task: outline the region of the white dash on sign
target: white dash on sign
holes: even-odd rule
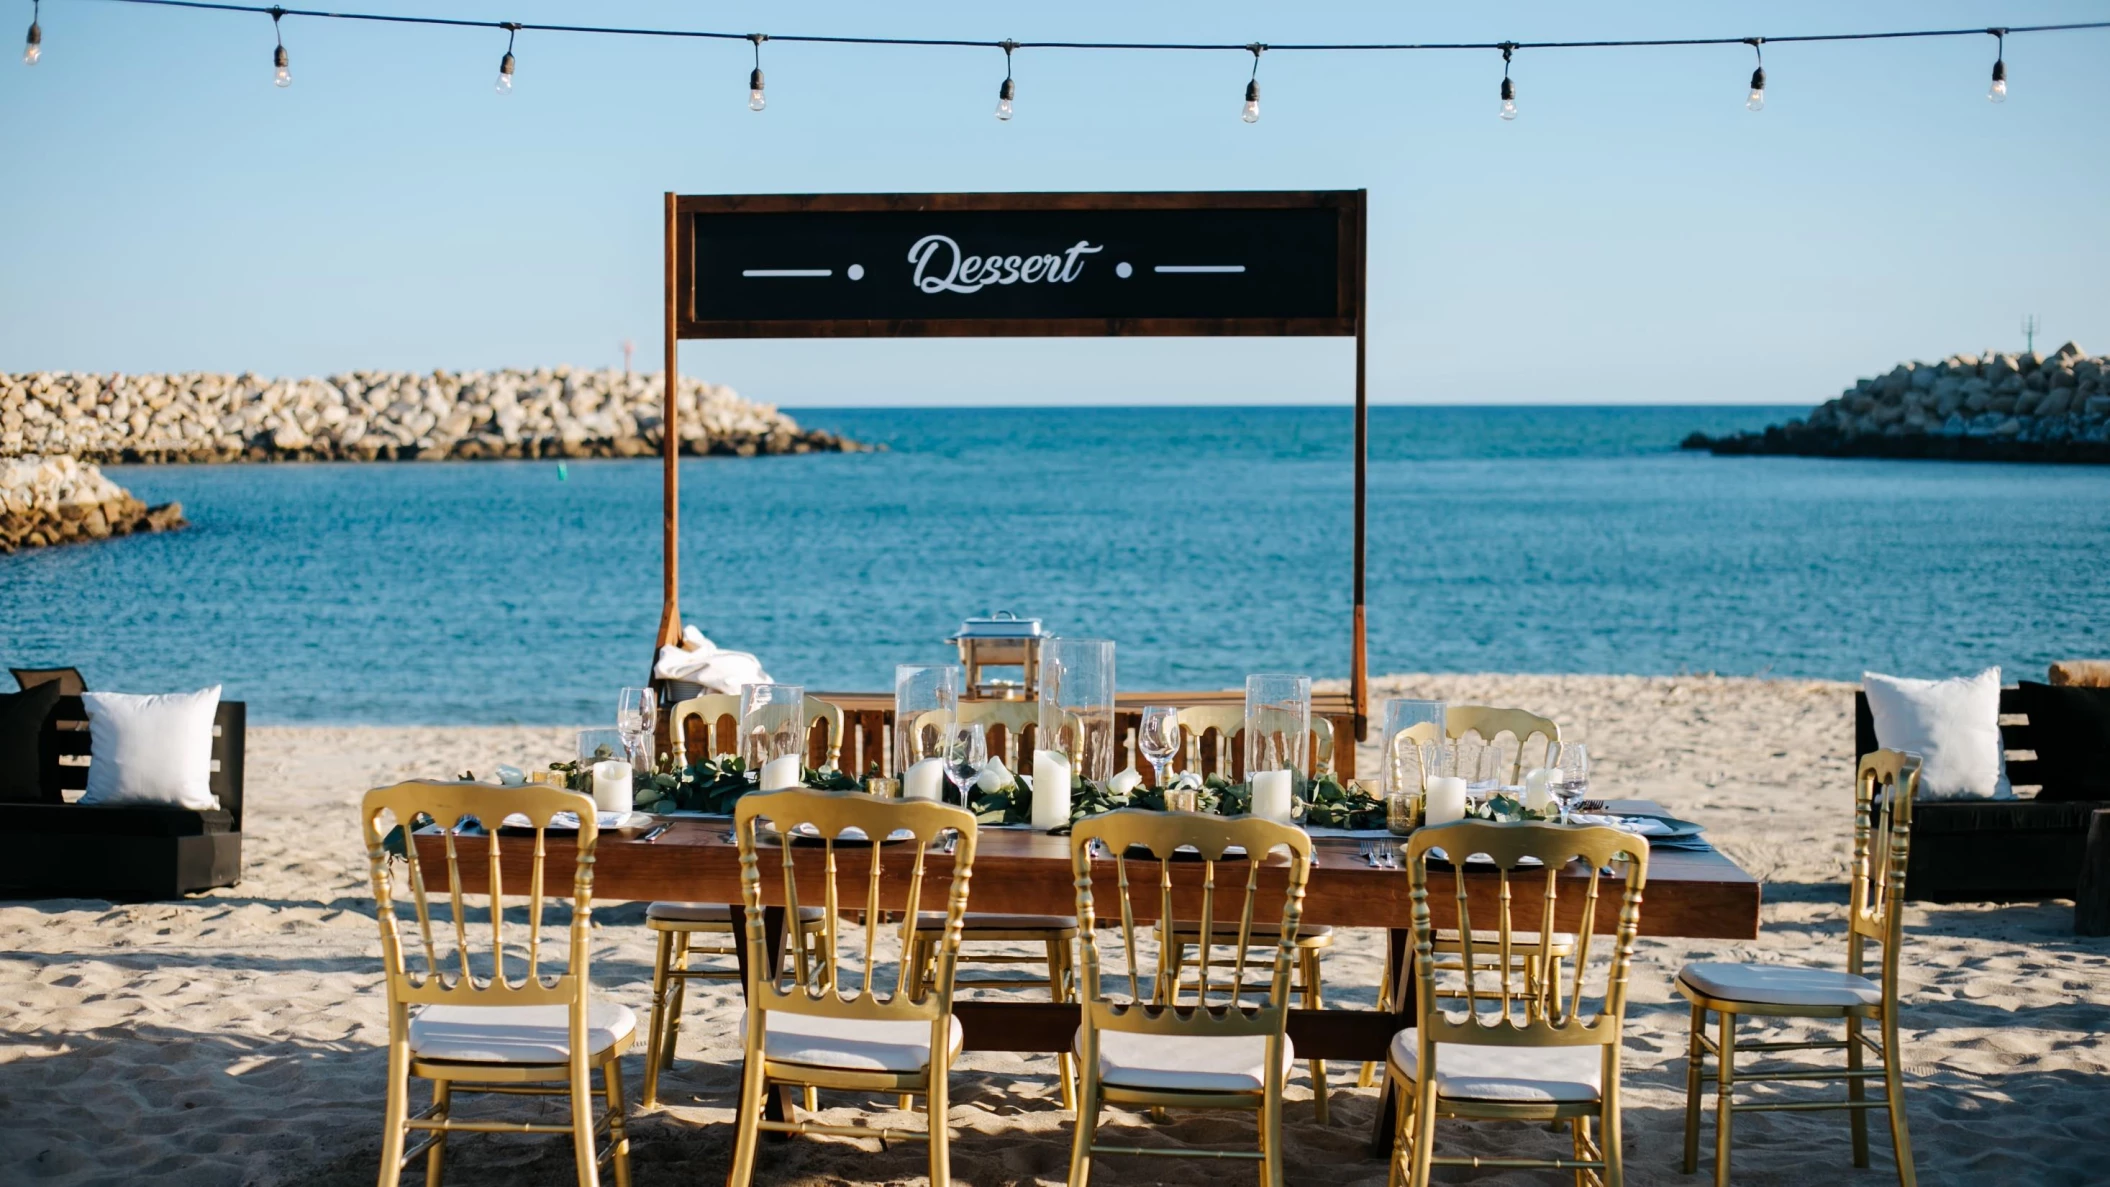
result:
[[[745,278],[826,278],[833,275],[832,269],[746,269],[740,274]]]
[[[1152,270],[1157,273],[1243,273],[1247,268],[1243,265],[1155,265]]]

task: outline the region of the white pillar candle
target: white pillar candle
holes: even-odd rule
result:
[[[902,798],[911,799],[940,800],[945,780],[943,759],[935,757],[919,760],[902,774]]]
[[[1045,830],[1066,826],[1070,823],[1072,774],[1067,756],[1061,750],[1035,749],[1033,757],[1033,772],[1031,804],[1031,821],[1034,828]]]
[[[760,773],[759,788],[766,791],[797,787],[802,784],[801,756],[796,755],[784,755],[766,762]]]
[[[1251,815],[1286,825],[1292,823],[1293,804],[1292,791],[1292,773],[1285,769],[1254,773],[1251,779],[1252,796]]]
[[[1464,819],[1467,784],[1465,778],[1453,776],[1437,776],[1428,778],[1424,816],[1426,825],[1436,826]]]
[[[629,762],[620,760],[602,760],[592,766],[593,795],[598,813],[627,813],[633,809],[632,766]]]
[[[1549,785],[1558,776],[1557,769],[1535,768],[1526,772],[1524,779],[1524,791],[1522,803],[1526,809],[1542,812],[1550,809],[1554,800]]]

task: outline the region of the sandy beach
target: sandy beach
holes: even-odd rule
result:
[[[130,905],[73,899],[0,904],[0,1178],[31,1183],[371,1184],[380,1137],[384,1023],[377,935],[353,804],[368,786],[541,762],[569,752],[566,728],[251,728],[244,881],[186,901]],[[1692,1184],[1677,1168],[1687,1012],[1671,981],[1687,960],[1805,961],[1843,968],[1844,867],[1849,841],[1852,685],[1704,677],[1441,676],[1383,678],[1372,695],[1420,695],[1536,709],[1592,745],[1601,794],[1650,798],[1709,827],[1713,841],[1766,883],[1762,938],[1755,942],[1643,941],[1636,964],[1625,1051],[1628,1173],[1635,1184]],[[2110,1119],[2110,940],[2073,937],[2070,901],[1909,909],[1904,1044],[1913,1146],[1924,1183],[2100,1183]],[[663,1109],[634,1117],[632,1165],[637,1184],[721,1182],[731,1144],[739,1005],[731,982],[692,987],[677,1068],[662,1084]],[[1047,1060],[971,1054],[954,1076],[955,1179],[974,1184],[1062,1182],[1070,1133]],[[1852,1170],[1843,1114],[1742,1114],[1735,1159],[1738,1183],[1896,1182],[1878,1114],[1873,1168]],[[1314,1125],[1301,1064],[1288,1108],[1292,1182],[1381,1184],[1386,1169],[1364,1151],[1376,1093],[1352,1089],[1353,1069],[1336,1067],[1332,1126]],[[921,1182],[922,1148],[822,1138],[768,1145],[756,1179],[771,1184]],[[563,1140],[466,1137],[450,1144],[449,1183],[570,1183],[572,1154]],[[640,903],[597,909],[596,987],[644,1014],[653,948]],[[1330,1002],[1368,1005],[1376,994],[1381,936],[1349,932],[1324,965]],[[1097,1164],[1101,1183],[1202,1183],[1247,1173],[1209,1162],[1107,1158]],[[1550,1151],[1564,1139],[1528,1126],[1446,1124],[1445,1152]],[[1250,1121],[1203,1112],[1161,1126],[1164,1141],[1250,1145]],[[833,1121],[878,1115],[888,1102],[823,1099]],[[1566,1182],[1547,1172],[1475,1176],[1474,1182]],[[1151,1128],[1144,1115],[1114,1115],[1113,1127]]]

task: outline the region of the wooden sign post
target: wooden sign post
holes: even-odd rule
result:
[[[1365,375],[1365,191],[1301,192],[724,195],[665,197],[664,605],[658,644],[677,643],[681,629],[677,597],[677,346],[680,339],[847,337],[1220,336],[1354,336],[1355,342],[1352,695],[1359,739],[1366,735],[1368,710],[1365,635],[1365,521],[1367,434]]]

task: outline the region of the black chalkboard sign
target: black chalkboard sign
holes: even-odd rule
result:
[[[682,338],[770,337],[1141,335],[1354,335],[1362,302],[1363,192],[1203,193],[689,196],[676,199],[676,321]]]

